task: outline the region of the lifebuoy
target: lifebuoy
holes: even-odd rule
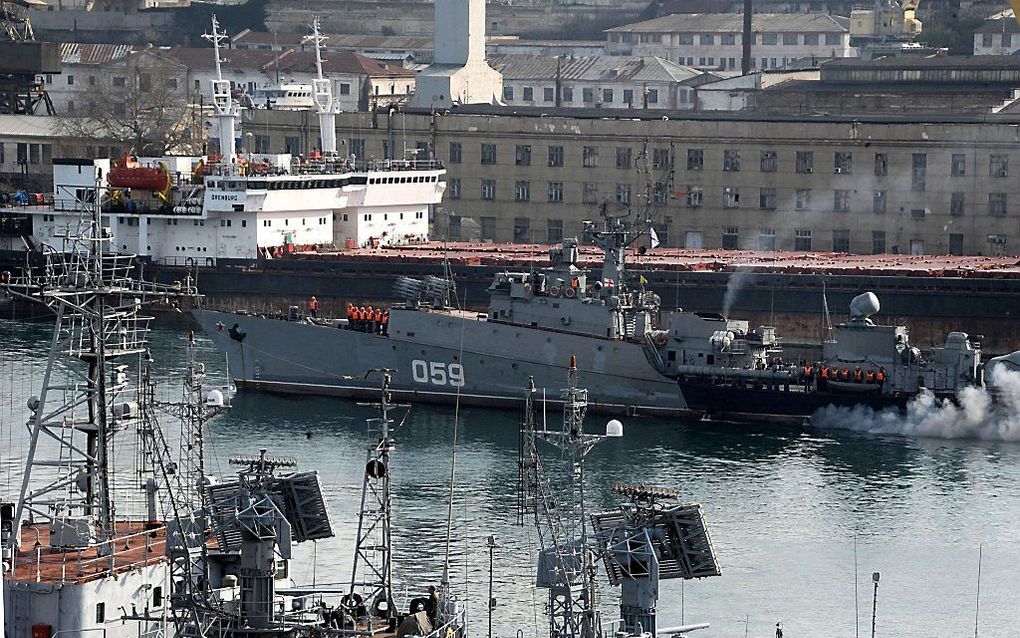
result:
[[[569,287],[564,289],[564,296],[568,298],[573,298],[575,297],[577,293],[576,289],[572,288],[573,287]]]
[[[560,295],[560,288],[555,286],[554,286],[549,289],[549,295],[553,297],[559,297]]]
[[[653,342],[658,346],[665,346],[668,340],[668,336],[666,332],[658,332],[653,335]]]

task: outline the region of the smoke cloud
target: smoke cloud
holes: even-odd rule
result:
[[[893,409],[878,411],[862,406],[851,408],[826,407],[816,412],[812,418],[812,425],[825,428],[847,429],[878,434],[895,434],[908,436],[951,439],[976,439],[992,441],[1020,441],[1020,372],[997,367],[989,375],[991,390],[987,388],[967,387],[959,393],[956,402],[936,399],[930,391],[925,390],[909,403],[905,414]]]
[[[741,291],[753,282],[754,274],[752,270],[735,270],[730,276],[727,281],[727,286],[724,295],[722,313],[725,316],[729,316],[730,311],[737,297]]]

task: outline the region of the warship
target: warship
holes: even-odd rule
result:
[[[555,387],[566,372],[565,362],[573,355],[594,397],[592,409],[602,413],[661,415],[691,415],[675,382],[661,375],[649,361],[646,347],[657,333],[655,322],[661,307],[656,294],[628,284],[625,262],[626,250],[651,227],[647,222],[629,220],[631,212],[604,212],[602,224],[588,223],[585,236],[605,251],[601,272],[593,274],[577,268],[578,240],[569,239],[550,250],[550,268],[528,272],[500,272],[488,288],[488,313],[471,312],[455,307],[456,287],[451,278],[435,276],[420,280],[403,277],[395,282],[394,295],[403,301],[392,306],[381,322],[307,316],[294,306],[282,317],[197,308],[191,312],[211,340],[228,356],[231,377],[239,388],[282,393],[327,395],[359,398],[372,397],[376,390],[364,381],[365,371],[379,366],[394,370],[392,391],[400,400],[505,407],[517,407],[517,391],[531,376],[540,387]]]
[[[689,406],[714,418],[746,421],[791,419],[797,422],[828,406],[902,410],[922,393],[932,393],[936,399],[955,401],[965,388],[984,387],[994,387],[996,369],[1016,370],[1020,361],[1020,351],[982,363],[980,337],[961,332],[949,332],[942,346],[922,349],[911,345],[907,326],[877,324],[871,319],[881,308],[876,294],[867,291],[850,301],[850,319],[832,329],[831,336],[822,342],[822,357],[816,361],[789,362],[781,359],[781,341],[772,327],[762,326],[750,331],[747,322],[735,321],[718,314],[678,313],[672,316],[668,332],[648,355],[662,374],[676,381]]]

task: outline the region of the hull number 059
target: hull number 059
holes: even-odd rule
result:
[[[429,383],[440,386],[448,385],[456,387],[464,387],[464,373],[462,365],[457,363],[431,362],[420,360],[412,360],[412,374],[414,382],[423,383]]]

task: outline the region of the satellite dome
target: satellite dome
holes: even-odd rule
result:
[[[880,303],[878,297],[872,292],[866,292],[853,298],[850,304],[850,314],[853,319],[860,319],[867,318],[879,312],[880,308]]]
[[[208,407],[223,407],[225,403],[223,393],[219,390],[213,389],[207,393],[205,402]]]

